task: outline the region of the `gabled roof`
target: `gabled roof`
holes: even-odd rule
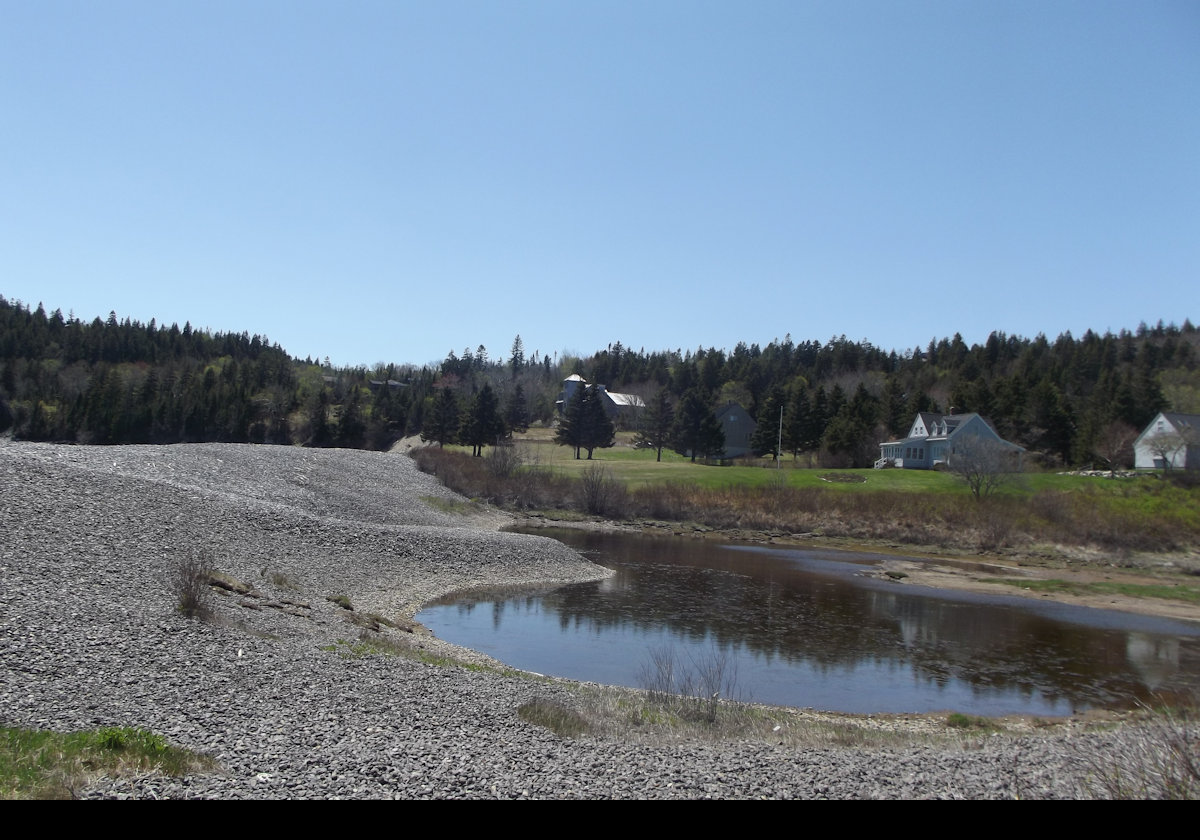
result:
[[[1175,412],[1159,412],[1139,435],[1135,442],[1135,446],[1145,438],[1154,436],[1159,415],[1169,423],[1176,433],[1190,433],[1200,436],[1200,415]]]
[[[624,394],[606,391],[607,396],[611,398],[614,403],[620,406],[639,408],[645,407],[645,404],[641,397],[631,394]]]
[[[932,412],[919,412],[910,428],[917,425],[918,418],[926,431],[927,435],[909,436],[899,440],[886,441],[885,444],[912,443],[921,443],[932,440],[948,440],[968,426],[973,419],[977,418],[1000,440],[1013,448],[1023,449],[1017,445],[1002,439],[991,424],[979,414],[972,412],[960,414],[943,414]]]
[[[1190,427],[1200,429],[1200,415],[1172,412],[1162,412],[1163,417],[1178,429]]]

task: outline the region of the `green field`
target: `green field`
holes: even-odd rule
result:
[[[826,469],[809,467],[806,461],[794,461],[786,454],[778,468],[769,458],[758,459],[753,465],[716,466],[693,462],[665,448],[658,463],[654,450],[632,448],[632,433],[618,433],[616,447],[594,450],[592,461],[574,458],[573,449],[553,443],[553,429],[532,429],[526,434],[514,436],[514,444],[521,452],[525,463],[569,476],[576,476],[598,464],[631,489],[659,482],[685,482],[699,488],[723,488],[731,485],[746,486],[773,485],[781,481],[794,488],[817,487],[851,493],[885,490],[929,494],[968,495],[966,485],[952,473],[929,470]],[[998,493],[1017,496],[1044,490],[1066,490],[1109,486],[1113,489],[1141,483],[1140,479],[1118,481],[1053,473],[1026,472],[1011,477]],[[446,447],[466,451],[466,447]]]

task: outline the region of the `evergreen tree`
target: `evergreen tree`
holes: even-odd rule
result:
[[[584,424],[584,405],[588,388],[581,384],[574,390],[571,398],[563,408],[554,439],[556,444],[572,447],[574,451],[575,459],[580,459],[580,450],[583,444]]]
[[[870,429],[847,403],[843,408],[827,425],[822,439],[823,447],[831,457],[833,466],[856,467],[866,467],[871,463]]]
[[[635,437],[635,446],[656,449],[656,461],[660,462],[662,449],[669,444],[675,418],[674,409],[670,401],[669,388],[662,386],[643,412],[639,429]]]
[[[523,387],[519,382],[511,393],[504,412],[504,418],[509,430],[516,432],[525,432],[528,428],[530,420],[528,407]]]
[[[752,450],[756,455],[771,454],[774,461],[779,454],[784,402],[782,389],[774,388],[768,395],[756,419],[757,425],[750,442]]]
[[[514,339],[511,350],[509,362],[512,374],[515,377],[519,374],[526,364],[523,342],[519,334]]]
[[[327,417],[328,403],[328,394],[325,388],[321,387],[309,401],[308,416],[310,427],[310,435],[309,446],[320,447],[328,446],[331,440],[331,432],[329,428]],[[190,421],[194,428],[196,424],[202,424],[203,421],[197,419],[197,413],[200,409],[198,403],[190,414]],[[196,439],[202,439],[202,432],[196,431]]]
[[[489,384],[485,384],[473,399],[470,407],[462,422],[459,433],[460,443],[472,446],[474,457],[482,456],[482,448],[486,445],[494,445],[506,432],[504,421],[500,413],[498,401]]]
[[[460,424],[458,402],[453,390],[447,387],[442,387],[437,391],[432,408],[424,418],[424,424],[420,436],[423,441],[436,441],[440,447],[456,441]]]
[[[586,392],[583,402],[583,430],[581,436],[581,446],[587,450],[587,459],[591,461],[594,448],[609,448],[615,444],[615,428],[606,408],[601,392],[595,387],[578,389]]]
[[[367,425],[363,417],[358,389],[354,387],[343,406],[336,432],[336,442],[338,446],[349,448],[360,448],[364,445]]]
[[[694,462],[697,456],[708,457],[722,453],[724,449],[724,432],[708,402],[705,391],[698,387],[690,390],[682,397],[677,410],[672,444],[674,451],[681,455],[688,456]]]
[[[611,447],[615,441],[615,428],[605,408],[603,398],[597,388],[581,385],[574,392],[569,402],[564,408],[555,437],[555,443],[573,447],[576,459],[581,458],[581,450],[586,449],[588,459],[592,458],[594,449]]]

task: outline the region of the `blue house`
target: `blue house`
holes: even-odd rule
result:
[[[1013,455],[1019,468],[1020,459],[1025,450],[1021,446],[1002,440],[989,423],[976,413],[952,414],[947,415],[930,412],[919,412],[905,439],[881,443],[880,459],[875,462],[875,468],[894,467],[908,469],[928,469],[951,462],[957,449],[967,440],[987,440],[996,442]]]

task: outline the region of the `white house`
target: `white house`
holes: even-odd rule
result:
[[[1134,442],[1135,469],[1200,469],[1200,415],[1169,412],[1160,412]]]
[[[919,412],[905,439],[881,443],[880,459],[874,464],[877,469],[890,466],[909,469],[928,469],[951,461],[957,449],[967,440],[986,440],[996,442],[1013,455],[1015,462],[1014,467],[1018,469],[1024,449],[1001,438],[981,415],[972,413],[946,415],[930,412]]]

